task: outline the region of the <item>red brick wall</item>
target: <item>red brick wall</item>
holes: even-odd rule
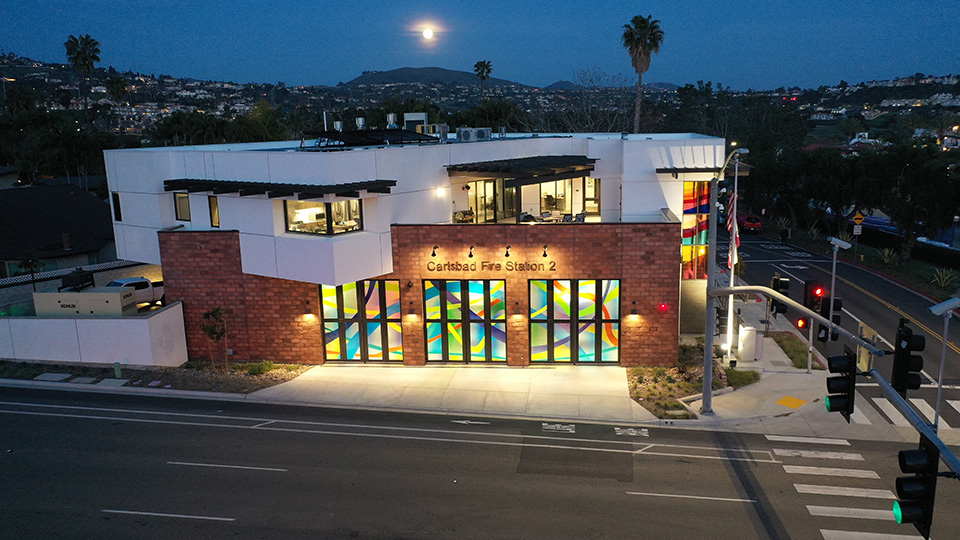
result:
[[[233,350],[232,359],[309,363],[322,363],[322,335],[320,331],[318,287],[314,284],[242,274],[240,258],[239,233],[235,231],[203,231],[196,232],[174,231],[159,233],[165,291],[168,301],[181,300],[183,304],[189,359],[209,359],[211,347],[215,358],[223,358],[224,343],[215,344],[199,330],[203,313],[219,306],[226,309],[227,330],[226,347]],[[308,300],[313,316],[305,316]]]
[[[394,225],[392,232],[394,272],[379,278],[400,280],[403,312],[403,339],[405,364],[425,364],[422,279],[506,279],[509,365],[529,365],[528,317],[528,279],[621,279],[621,365],[673,365],[677,359],[678,338],[680,226],[673,224],[577,224],[545,225]],[[322,363],[323,350],[322,332],[317,317],[303,317],[307,300],[314,314],[319,314],[317,285],[241,274],[238,232],[232,231],[172,232],[159,233],[167,300],[183,300],[190,358],[207,357],[208,340],[198,328],[203,312],[219,305],[228,309],[229,343],[235,358]],[[430,271],[427,265],[447,262],[476,263],[476,271]],[[507,262],[543,265],[543,270],[507,271]],[[664,301],[668,308],[661,313],[657,305]],[[473,259],[467,257],[471,244],[475,247]],[[503,256],[507,245],[512,247],[509,258]],[[438,246],[437,257],[430,257],[434,245]],[[544,244],[548,246],[546,258],[542,257]],[[639,316],[629,316],[634,307]]]

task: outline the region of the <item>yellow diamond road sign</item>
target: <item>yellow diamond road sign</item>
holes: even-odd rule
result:
[[[862,214],[858,212],[852,219],[852,220],[856,225],[860,225],[864,220],[865,219],[863,215]]]

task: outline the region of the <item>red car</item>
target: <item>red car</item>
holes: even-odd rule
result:
[[[743,213],[737,213],[737,221],[738,229],[743,232],[758,232],[761,230],[762,224],[759,217],[751,214]]]

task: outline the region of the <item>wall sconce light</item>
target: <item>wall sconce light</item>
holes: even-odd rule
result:
[[[475,246],[471,245],[469,249],[469,252],[468,257],[473,259],[474,255]]]
[[[545,245],[543,247],[543,252],[542,257],[546,258],[548,255],[547,251],[548,247],[549,246]]]
[[[637,315],[638,313],[636,306],[636,302],[634,300],[632,303],[632,307],[630,313],[632,315]]]
[[[413,305],[414,302],[410,300],[408,310],[408,315],[415,315],[415,311]]]
[[[413,287],[413,283],[414,282],[410,281],[409,280],[407,284],[408,288],[412,288]]]
[[[511,247],[509,244],[507,247],[506,245],[506,251],[504,255],[506,257],[510,257],[510,253]]]
[[[521,311],[519,303],[519,301],[515,301],[514,311],[514,315],[521,315]]]
[[[435,245],[432,250],[431,257],[436,257],[437,255],[437,249],[440,247]]]
[[[304,313],[306,315],[311,315],[312,313],[312,311],[310,307],[310,302],[308,299],[306,302],[306,305]]]

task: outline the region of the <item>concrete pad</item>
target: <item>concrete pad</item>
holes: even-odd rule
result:
[[[403,387],[396,386],[368,385],[362,393],[358,396],[357,405],[376,407],[393,407],[397,406],[404,391]]]
[[[124,386],[130,379],[104,379],[97,383],[96,382],[96,386],[111,387],[117,387]]]
[[[76,377],[67,382],[74,384],[90,384],[97,380],[95,377]]]
[[[487,392],[482,390],[474,390],[448,389],[444,394],[440,406],[441,410],[459,411],[482,412]]]
[[[53,382],[62,381],[70,378],[72,375],[68,373],[42,373],[34,378],[33,380],[40,381],[49,381]]]
[[[321,403],[340,405],[356,405],[360,396],[366,390],[367,386],[363,384],[343,383],[339,384],[327,384],[328,391],[323,394],[321,398]]]
[[[579,402],[579,395],[575,393],[569,394],[543,394],[531,392],[528,397],[526,411],[529,414],[540,416],[566,418],[578,418],[580,415]]]
[[[507,414],[521,414],[525,413],[528,399],[528,394],[524,392],[494,391],[487,391],[482,412],[490,414],[502,413]]]
[[[579,395],[579,417],[585,419],[617,420],[632,419],[632,408],[630,404],[634,402],[629,398],[585,395]]]
[[[642,422],[656,421],[657,417],[641,405],[631,399],[631,412],[633,421]]]
[[[443,400],[445,390],[441,389],[427,388],[417,388],[407,387],[403,392],[398,402],[399,407],[411,409],[438,409]]]
[[[776,401],[775,403],[795,410],[807,403],[807,401],[788,395]]]

